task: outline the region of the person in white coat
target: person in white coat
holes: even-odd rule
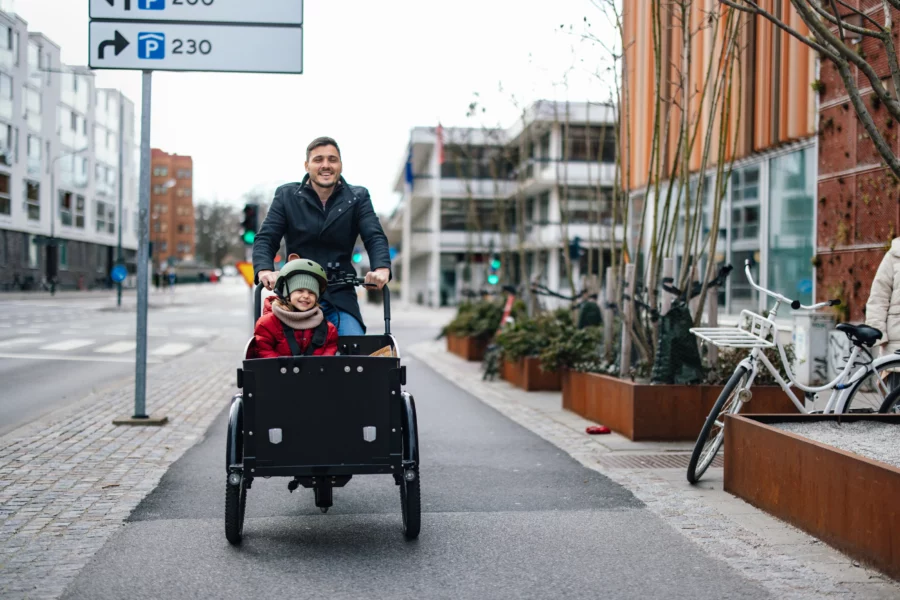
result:
[[[879,330],[884,334],[879,343],[882,348],[883,353],[891,353],[900,350],[900,238],[895,238],[892,243],[890,248],[883,258],[872,282],[869,298],[866,305],[866,324]]]
[[[879,330],[884,334],[879,343],[883,355],[900,350],[900,238],[895,238],[882,260],[872,282],[869,298],[866,305],[866,324]],[[900,373],[890,373],[888,384],[891,389],[900,384]]]

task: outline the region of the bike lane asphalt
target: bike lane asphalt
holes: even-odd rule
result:
[[[422,460],[422,534],[412,543],[402,536],[399,492],[390,476],[359,476],[334,492],[334,506],[324,516],[314,505],[310,489],[287,493],[287,478],[257,479],[249,492],[243,544],[232,548],[224,538],[224,463],[226,412],[219,415],[202,441],[177,461],[119,531],[101,549],[66,591],[65,598],[222,598],[226,597],[373,598],[768,598],[770,594],[719,559],[709,555],[650,511],[628,490],[574,460],[565,452],[495,411],[418,360],[407,357],[409,389],[416,396]],[[400,329],[400,340],[422,335]]]

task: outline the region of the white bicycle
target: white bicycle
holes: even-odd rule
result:
[[[690,483],[696,483],[712,463],[724,440],[724,417],[728,414],[736,414],[752,397],[751,388],[760,366],[764,366],[801,413],[820,412],[824,413],[877,412],[884,406],[889,393],[886,377],[891,370],[900,370],[900,354],[892,354],[874,359],[869,349],[883,336],[879,330],[864,325],[838,324],[837,329],[847,335],[853,346],[844,368],[833,381],[818,387],[810,387],[797,382],[793,375],[784,349],[777,336],[777,326],[774,319],[781,304],[787,304],[793,309],[815,310],[841,304],[838,299],[807,306],[757,285],[753,279],[749,259],[745,265],[746,278],[753,288],[775,300],[767,318],[750,311],[742,311],[738,327],[692,328],[691,332],[699,338],[720,348],[748,348],[750,354],[741,361],[728,381],[706,420],[693,450],[687,471],[687,478]],[[830,390],[831,394],[823,411],[808,410],[792,391],[791,385],[804,391],[807,399],[815,399],[815,394]],[[764,352],[767,348],[777,348],[788,381],[784,380]]]

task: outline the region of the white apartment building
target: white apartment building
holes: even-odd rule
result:
[[[527,274],[562,294],[571,294],[565,272],[563,220],[571,243],[578,236],[582,248],[594,254],[592,264],[596,274],[599,257],[613,239],[622,240],[621,215],[614,225],[611,212],[615,165],[615,109],[606,104],[545,102],[531,104],[521,119],[506,129],[443,128],[443,163],[435,127],[415,127],[410,134],[408,156],[399,170],[394,189],[403,196],[385,226],[390,238],[397,241],[398,253],[393,262],[394,275],[400,279],[403,301],[434,306],[459,303],[463,289],[479,290],[493,287],[486,279],[492,255],[503,256],[502,282],[519,282],[519,225],[515,208],[521,197],[524,208],[524,244]],[[573,262],[573,279],[577,289],[589,262],[586,254]]]
[[[59,286],[63,288],[85,288],[107,285],[111,267],[115,264],[120,226],[124,261],[133,274],[138,230],[138,165],[136,157],[134,104],[117,90],[97,89],[90,70],[61,64],[59,46],[40,33],[28,33],[27,23],[19,16],[0,11],[0,290],[39,285],[46,271],[46,238],[54,237],[59,243]]]

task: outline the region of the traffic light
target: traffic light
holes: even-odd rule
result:
[[[359,248],[355,248],[352,257],[352,262],[355,264],[359,264],[362,260],[362,254]]]
[[[575,236],[571,241],[569,245],[569,253],[570,259],[575,260],[579,259],[582,255],[581,239],[579,236]]]
[[[493,254],[489,264],[489,272],[487,280],[490,285],[497,285],[500,280],[499,273],[502,263],[499,254]]]
[[[258,225],[258,204],[254,203],[247,203],[243,210],[243,220],[241,224],[243,228],[241,239],[247,245],[253,245],[257,233]]]

